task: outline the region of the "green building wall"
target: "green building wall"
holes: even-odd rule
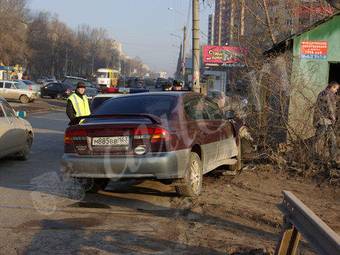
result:
[[[289,124],[291,128],[291,135],[305,139],[313,136],[315,131],[312,126],[313,108],[318,94],[327,86],[329,79],[329,63],[336,62],[340,63],[340,16],[338,15],[333,17],[329,20],[313,29],[302,34],[294,38],[293,51],[292,82],[291,81],[292,87],[290,93],[289,120]],[[300,54],[300,46],[302,41],[328,41],[328,52],[327,59],[319,60],[301,59]]]

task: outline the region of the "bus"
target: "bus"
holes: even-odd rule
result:
[[[102,68],[97,70],[97,84],[101,87],[105,87],[109,88],[112,87],[116,87],[118,83],[119,73],[119,71],[117,70],[105,68]]]

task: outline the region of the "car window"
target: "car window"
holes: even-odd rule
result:
[[[94,111],[95,116],[96,115],[125,114],[144,114],[142,113],[157,115],[155,116],[169,118],[175,108],[177,104],[177,97],[173,96],[163,95],[143,95],[141,96],[132,96],[120,97],[108,100],[101,105],[98,109]]]
[[[45,87],[49,89],[53,88],[54,84],[52,83],[49,84]]]
[[[61,86],[57,83],[52,83],[52,87],[53,89],[58,90],[60,87]]]
[[[64,80],[65,81],[63,82],[71,85],[75,85],[74,86],[78,83],[78,81],[73,79],[68,79],[68,78]]]
[[[27,86],[24,82],[20,81],[16,83],[15,84],[14,86],[19,89],[27,90],[28,86],[28,84]]]
[[[204,102],[205,107],[205,111],[209,120],[222,120],[223,118],[222,112],[221,111],[217,104],[207,99],[205,99]]]
[[[16,116],[14,111],[12,107],[6,102],[3,102],[3,108],[7,117],[14,117]]]
[[[190,99],[184,103],[184,108],[185,112],[190,119],[193,120],[200,120],[207,119],[208,117],[205,112],[204,107],[204,102],[202,98],[196,97],[198,98]]]
[[[23,80],[24,83],[28,85],[33,85],[34,83],[32,81],[28,80]]]
[[[4,84],[4,82],[0,82],[0,88],[3,88]]]
[[[9,89],[12,88],[12,83],[6,82],[5,83],[5,88]],[[14,86],[14,88],[15,88],[15,87]]]
[[[112,98],[113,97],[97,97],[93,99],[91,105],[91,107],[92,111],[96,109],[101,105],[108,100]]]

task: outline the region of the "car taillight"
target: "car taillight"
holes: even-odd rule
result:
[[[73,130],[66,130],[64,138],[64,144],[73,144],[74,139],[75,140],[78,140],[87,136],[87,134],[86,130],[82,129],[77,129]]]
[[[134,139],[150,139],[151,144],[152,143],[155,143],[163,141],[167,141],[170,139],[169,132],[165,129],[160,127],[150,128],[142,127],[144,128],[139,128],[135,130],[134,131]]]
[[[151,143],[155,143],[163,141],[168,141],[170,139],[169,132],[166,130],[162,128],[155,128],[153,133],[151,137]]]

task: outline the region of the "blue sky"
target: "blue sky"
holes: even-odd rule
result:
[[[46,0],[30,0],[30,8],[34,11],[48,11],[58,16],[60,20],[66,23],[72,28],[76,28],[81,24],[88,24],[94,27],[102,27],[108,30],[111,36],[122,43],[124,52],[128,55],[132,57],[138,56],[155,71],[165,70],[171,75],[175,71],[180,43],[180,39],[169,34],[182,35],[181,29],[187,22],[189,3],[191,0],[87,0],[60,0],[56,1]],[[208,15],[214,11],[208,5],[201,5],[201,29],[203,33],[207,34],[207,23]],[[190,50],[191,47],[191,38],[189,37],[188,44]],[[189,22],[189,31],[191,31],[191,16]],[[206,39],[203,35],[202,42],[205,43]],[[174,10],[167,10],[171,8]]]

